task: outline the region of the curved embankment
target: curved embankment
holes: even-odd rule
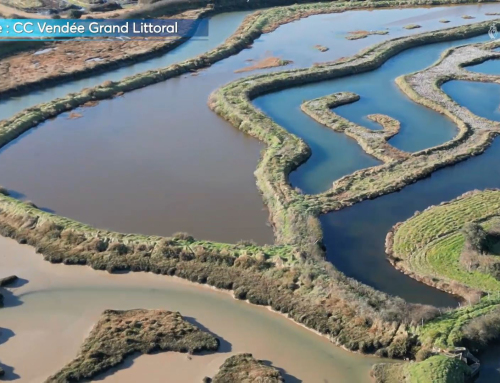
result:
[[[469,113],[468,120],[477,121],[479,125],[469,126],[462,122],[463,115],[453,117],[461,131],[455,139],[439,146],[414,153],[407,158],[356,172],[337,180],[327,192],[316,195],[302,195],[288,184],[288,174],[310,157],[310,151],[305,142],[291,134],[253,106],[251,100],[263,94],[291,87],[376,69],[391,57],[406,49],[430,43],[470,37],[487,32],[492,22],[478,24],[394,39],[374,46],[341,63],[320,65],[312,68],[286,71],[254,76],[235,81],[215,91],[210,97],[209,104],[212,109],[239,129],[257,138],[267,144],[256,172],[258,186],[270,211],[271,219],[275,227],[275,235],[278,242],[307,246],[307,251],[318,253],[318,249],[311,248],[311,244],[320,243],[321,233],[317,219],[318,214],[341,209],[360,201],[396,191],[444,166],[452,164],[484,151],[498,130],[498,126],[490,124],[488,129],[483,129],[484,120]],[[481,50],[483,59],[498,56],[496,52]],[[433,103],[422,101],[425,97],[420,96],[413,99],[426,105]],[[452,112],[446,111],[450,117]]]
[[[498,42],[484,45],[470,45],[459,47],[446,51],[438,62],[431,67],[419,72],[398,78],[397,82],[406,94],[415,101],[446,115],[458,124],[460,130],[459,135],[453,140],[442,145],[447,148],[445,154],[441,153],[443,151],[430,149],[430,155],[434,161],[444,162],[463,159],[483,151],[500,131],[500,124],[477,116],[464,107],[457,104],[440,89],[441,84],[451,80],[460,80],[490,82],[498,81],[500,76],[487,75],[468,71],[464,67],[471,64],[482,62],[489,58],[499,57],[498,53],[486,50],[499,46]],[[393,255],[392,250],[392,234],[389,234],[386,245],[390,255],[389,259],[394,266],[418,280],[446,291],[468,297],[475,290],[488,291],[488,288],[479,284],[461,283],[461,279],[451,278],[454,282],[432,278],[424,277],[426,273],[418,273],[419,267],[427,268],[418,259],[413,260],[417,263],[411,267],[400,261],[397,249]],[[496,208],[494,204],[489,207],[493,213]],[[477,214],[481,214],[478,209]]]
[[[198,353],[204,351],[216,351],[219,347],[219,340],[213,335],[201,330],[183,319],[180,313],[163,310],[153,310],[136,309],[127,311],[109,310],[104,311],[97,323],[83,343],[77,356],[57,373],[47,379],[46,383],[76,382],[90,379],[123,362],[126,357],[136,353],[146,354],[160,351],[165,352],[169,351],[180,352]]]
[[[302,111],[320,123],[338,132],[342,132],[356,140],[365,152],[384,162],[388,162],[406,159],[411,155],[388,144],[387,140],[397,134],[400,129],[400,122],[388,116],[379,114],[368,115],[367,118],[380,124],[383,129],[378,131],[365,128],[357,124],[353,123],[331,111],[331,109],[343,105],[355,102],[360,99],[359,95],[349,92],[342,92],[303,102],[300,107]]]
[[[498,57],[498,53],[491,51],[498,43],[470,46],[465,60],[458,60],[456,53],[465,47],[448,50],[426,75],[414,74],[398,78],[398,84],[414,100],[447,115],[459,125],[459,134],[452,140],[442,145],[411,154],[406,158],[397,160],[390,158],[390,162],[374,168],[360,171],[345,177],[335,183],[332,190],[316,196],[303,196],[295,191],[288,183],[287,175],[309,156],[309,149],[303,141],[289,133],[251,105],[251,100],[259,95],[293,86],[347,75],[376,68],[389,58],[405,49],[428,43],[470,37],[488,31],[491,22],[408,37],[399,38],[372,47],[345,62],[300,70],[287,71],[251,77],[236,81],[212,93],[209,104],[214,111],[242,130],[258,138],[267,144],[257,171],[258,184],[269,207],[280,243],[294,243],[301,246],[317,242],[319,238],[314,219],[317,214],[346,207],[356,202],[394,191],[430,174],[437,169],[471,157],[484,151],[499,132],[500,124],[477,117],[464,108],[459,106],[439,90],[439,85],[452,78],[478,79],[481,75],[471,74],[462,69],[461,65]],[[446,343],[446,347],[452,347],[460,343],[459,331],[463,324],[476,315],[481,315],[496,306],[500,300],[497,296],[491,299],[484,299],[474,306],[456,310],[441,316],[430,323],[426,330],[414,329],[423,347],[431,347],[445,334],[450,341]],[[345,130],[345,126],[334,116],[319,112],[318,121],[329,124],[333,120],[335,129]],[[494,77],[482,76],[481,81],[491,81]],[[322,100],[327,103],[338,94]],[[320,105],[319,110],[324,110],[326,105]],[[351,94],[351,100],[357,98]]]
[[[368,9],[398,7],[415,7],[424,5],[439,6],[437,5],[478,3],[478,0],[418,0],[398,1],[386,0],[374,2],[336,2],[303,4],[272,8],[256,12],[248,16],[233,35],[225,42],[213,50],[190,60],[184,61],[177,66],[175,71],[170,70],[172,66],[156,71],[150,71],[132,77],[139,82],[132,86],[123,86],[118,92],[126,92],[192,71],[202,69],[239,52],[253,43],[261,34],[270,32],[282,25],[312,15],[341,12],[358,9]],[[94,62],[92,66],[87,66],[58,72],[26,83],[18,82],[5,89],[0,90],[0,95],[16,95],[64,82],[88,77],[114,69],[149,59],[163,54],[185,42],[188,38],[179,38],[172,41],[168,41],[160,44],[154,44],[146,51],[125,55],[121,55],[114,60],[107,62]],[[177,7],[167,2],[159,2],[127,14],[126,18],[160,17],[167,14],[174,18],[202,18],[224,12],[250,9],[269,6],[266,2],[253,2],[218,2],[212,3],[206,2],[206,6],[202,7],[202,2],[193,2],[197,7]],[[115,93],[99,94],[96,99],[110,98]],[[128,84],[131,78],[122,80]]]

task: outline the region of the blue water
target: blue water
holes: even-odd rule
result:
[[[492,59],[484,62],[480,64],[466,67],[466,69],[470,70],[470,71],[482,73],[486,74],[499,75],[500,73],[500,59]]]
[[[494,165],[500,162],[500,142],[496,139],[490,148],[482,155],[436,172],[429,177],[406,187],[402,191],[359,203],[349,208],[320,217],[324,232],[324,242],[326,246],[328,259],[340,270],[349,276],[388,293],[400,296],[411,302],[415,302],[442,305],[451,304],[447,295],[437,294],[435,289],[428,288],[394,269],[385,259],[384,242],[386,234],[395,223],[408,219],[416,211],[420,211],[428,207],[454,198],[469,190],[500,187],[500,167]]]
[[[444,116],[410,101],[397,89],[394,80],[398,76],[422,69],[434,63],[443,51],[452,46],[488,40],[486,35],[475,38],[453,42],[435,44],[409,50],[391,59],[376,71],[335,80],[295,88],[266,95],[255,100],[256,105],[288,130],[304,139],[312,148],[312,158],[290,175],[291,183],[308,193],[316,193],[327,189],[333,181],[355,170],[375,165],[376,161],[365,154],[355,142],[316,123],[302,113],[299,108],[302,101],[341,91],[357,92],[361,97],[361,101],[337,108],[336,112],[348,119],[370,128],[377,128],[376,124],[366,122],[365,115],[372,113],[383,113],[402,121],[402,131],[390,142],[400,149],[413,151],[440,144],[452,138],[456,133],[456,126]],[[410,217],[414,212],[450,199],[475,188],[500,187],[500,168],[491,165],[500,161],[500,144],[495,141],[490,149],[483,155],[460,164],[437,172],[428,178],[405,188],[400,192],[360,203],[344,210],[327,214],[321,217],[328,259],[341,271],[347,275],[387,293],[400,296],[409,301],[444,306],[456,305],[456,301],[449,295],[422,284],[400,273],[387,262],[384,249],[384,240],[387,233],[394,224]],[[459,100],[480,115],[491,119],[495,110],[492,105],[500,106],[500,93],[493,96],[491,84],[464,84],[467,86],[488,86],[477,90],[482,96],[458,89],[465,85],[449,83],[445,89],[457,87]]]
[[[500,85],[492,83],[471,82],[459,81],[451,81],[443,84],[442,89],[453,99],[460,105],[465,105],[470,111],[479,116],[494,121],[500,121]]]
[[[480,36],[466,40],[435,44],[406,51],[389,60],[380,68],[371,72],[294,88],[265,95],[254,100],[255,105],[261,109],[269,116],[289,131],[305,140],[312,149],[312,157],[290,175],[290,182],[307,193],[314,194],[327,190],[335,180],[354,171],[376,165],[378,161],[364,153],[355,141],[340,133],[336,133],[314,121],[299,110],[303,101],[342,91],[349,91],[361,95],[361,101],[336,108],[335,112],[351,121],[372,129],[380,129],[379,125],[368,120],[365,116],[375,113],[382,113],[397,119],[401,122],[401,132],[389,141],[393,145],[399,149],[412,152],[440,144],[451,139],[456,133],[456,126],[444,116],[411,101],[401,93],[393,81],[399,76],[425,68],[437,60],[442,51],[450,47],[470,42],[486,41],[489,36]]]

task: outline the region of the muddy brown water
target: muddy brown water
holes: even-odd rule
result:
[[[220,353],[189,357],[184,354],[164,353],[128,359],[124,366],[98,378],[111,382],[200,382],[204,376],[213,376],[226,358],[234,353],[251,352],[256,358],[269,361],[275,366],[283,370],[288,382],[369,382],[369,368],[380,359],[347,352],[333,345],[326,339],[265,308],[234,300],[230,294],[175,278],[146,273],[110,274],[81,266],[53,265],[47,262],[29,246],[21,245],[10,239],[0,238],[0,271],[18,275],[21,279],[15,286],[4,291],[6,307],[1,310],[0,361],[10,378],[23,382],[41,382],[68,362],[75,356],[80,345],[104,309],[159,308],[178,311],[189,320],[211,331],[221,339]]]

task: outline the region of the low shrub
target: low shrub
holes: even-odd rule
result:
[[[485,315],[474,318],[462,329],[463,335],[462,341],[463,345],[474,352],[478,352],[484,350],[489,344],[500,340],[500,308],[497,308]]]

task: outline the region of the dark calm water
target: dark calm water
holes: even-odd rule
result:
[[[495,345],[488,348],[485,352],[480,355],[481,367],[479,378],[474,383],[496,383],[500,382],[500,345]]]

